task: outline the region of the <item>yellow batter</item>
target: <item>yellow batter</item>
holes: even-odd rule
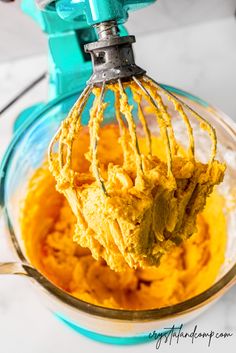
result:
[[[224,256],[226,240],[226,224],[223,212],[223,200],[215,191],[209,198],[204,211],[197,219],[197,233],[162,257],[159,267],[133,270],[129,269],[124,272],[116,272],[111,270],[103,260],[96,261],[92,256],[89,250],[81,247],[72,240],[76,219],[64,196],[56,191],[54,180],[46,164],[35,172],[30,182],[22,213],[21,227],[27,254],[31,263],[50,280],[56,285],[79,299],[107,307],[133,309],[144,309],[157,308],[181,302],[200,293],[209,287],[215,280],[220,267],[224,260]]]
[[[56,183],[48,168],[48,164],[46,163],[37,170],[30,181],[22,212],[21,227],[27,255],[33,265],[56,285],[76,297],[88,302],[112,308],[141,309],[157,308],[181,302],[200,293],[209,287],[215,280],[224,258],[226,239],[226,223],[223,211],[223,199],[216,191],[212,193],[203,212],[197,216],[197,231],[192,237],[186,240],[179,246],[173,248],[161,258],[159,267],[148,267],[143,270],[140,266],[135,270],[127,267],[125,272],[118,272],[111,270],[102,258],[96,261],[88,248],[80,247],[73,239],[74,233],[77,238],[79,224],[64,195],[56,191]],[[102,143],[99,148],[99,157],[102,161],[105,168],[111,161],[115,164],[119,163],[122,153],[121,146],[115,143],[112,149],[108,148],[111,141],[116,141],[118,134],[117,128],[111,125],[101,129]],[[90,186],[94,181],[88,170],[90,164],[84,155],[88,149],[89,139],[88,129],[84,128],[80,135],[80,139],[74,144],[77,152],[73,161],[81,178],[76,181],[83,186],[85,180]],[[156,138],[153,142],[153,151],[158,150],[160,158],[164,160],[165,156],[160,139]],[[116,186],[124,196],[126,191],[123,187],[125,179],[119,175]],[[146,149],[143,144],[142,149]],[[108,238],[110,233],[106,233]]]
[[[209,164],[203,164],[194,158],[194,147],[192,131],[187,117],[181,105],[175,103],[175,107],[185,122],[189,133],[189,148],[185,149],[176,142],[170,118],[164,104],[154,88],[144,83],[145,88],[151,90],[159,107],[156,113],[161,136],[151,136],[141,108],[141,94],[133,83],[129,86],[138,105],[139,117],[148,138],[147,147],[145,138],[138,138],[132,114],[132,107],[128,102],[128,97],[122,88],[115,84],[109,87],[120,98],[116,100],[116,110],[117,126],[100,127],[107,104],[100,101],[101,88],[94,88],[95,101],[90,111],[89,136],[86,128],[79,126],[75,110],[62,124],[58,155],[50,160],[50,169],[57,182],[57,190],[65,195],[77,219],[74,236],[74,240],[81,246],[89,249],[96,260],[103,258],[111,269],[118,271],[141,267],[158,266],[162,255],[196,232],[196,217],[205,205],[207,196],[212,192],[214,186],[222,181],[226,167],[214,159],[216,148],[216,138],[214,132],[207,123],[202,123],[203,128],[209,132],[213,147]]]

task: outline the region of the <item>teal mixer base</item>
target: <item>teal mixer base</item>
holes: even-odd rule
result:
[[[113,345],[132,345],[146,343],[153,341],[149,338],[148,334],[143,336],[131,337],[117,337],[104,335],[89,331],[77,325],[66,318],[62,315],[58,313],[54,313],[55,317],[72,329],[80,334],[98,342],[100,342]]]

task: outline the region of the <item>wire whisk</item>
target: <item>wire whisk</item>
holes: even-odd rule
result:
[[[174,245],[191,235],[195,230],[196,215],[204,208],[206,200],[214,185],[223,179],[224,166],[215,160],[217,147],[215,130],[207,121],[178,98],[145,75],[141,77],[133,77],[128,81],[120,80],[112,84],[103,82],[101,86],[89,85],[85,89],[56,134],[49,147],[49,162],[51,170],[57,181],[58,190],[64,193],[78,218],[77,231],[74,238],[83,246],[88,246],[96,259],[103,257],[114,270],[124,269],[127,263],[130,267],[158,265],[161,255]],[[113,109],[114,119],[119,128],[120,137],[119,142],[122,148],[123,162],[116,171],[125,186],[127,201],[123,192],[109,180],[109,166],[100,165],[98,153],[100,131],[107,122],[105,116],[110,104],[106,98],[110,94],[110,103],[114,105]],[[89,100],[91,105],[89,125],[90,145],[87,157],[90,163],[90,169],[84,174],[73,169],[73,161],[76,157],[73,146],[83,128],[82,117]],[[199,123],[199,128],[206,131],[212,142],[207,163],[200,163],[195,156],[195,147],[193,130],[191,121],[194,117]],[[173,119],[168,107],[164,102],[163,95],[176,113],[175,120],[179,119],[184,123],[188,144],[183,148],[181,141],[177,140],[173,125]],[[152,142],[156,135],[161,139],[165,153],[165,163],[158,161],[151,167],[147,164],[159,157],[157,153],[153,154]],[[90,214],[86,208],[90,198],[92,200],[96,194],[98,218],[102,225],[96,223],[96,227],[90,221]],[[131,212],[133,206],[132,202],[144,203],[143,210],[135,214]],[[109,249],[110,241],[105,240],[104,232],[109,232],[115,247],[112,253]],[[139,145],[140,139],[146,140],[146,154],[142,152]],[[162,215],[161,208],[166,207],[169,202],[169,212],[166,208],[166,215]],[[123,207],[130,210],[122,216],[120,211]],[[161,175],[151,176],[156,167]],[[93,194],[86,194],[85,189],[90,189]],[[134,219],[130,220],[127,215],[129,211]],[[142,230],[142,221],[147,227]],[[92,245],[91,239],[97,240]],[[147,224],[145,217],[150,218]]]

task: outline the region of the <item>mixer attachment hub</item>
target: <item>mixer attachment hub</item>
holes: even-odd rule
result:
[[[136,65],[134,59],[134,55],[132,45],[135,41],[135,37],[133,35],[120,37],[118,34],[117,26],[113,23],[112,24],[108,23],[102,23],[96,27],[98,33],[99,39],[97,42],[90,43],[84,46],[86,52],[90,53],[92,59],[93,69],[93,74],[87,84],[100,84],[104,82],[113,82],[119,79],[128,79],[134,76],[145,75],[145,70]]]

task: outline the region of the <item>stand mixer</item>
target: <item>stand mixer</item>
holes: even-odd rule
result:
[[[201,308],[211,298],[215,298],[218,291],[231,281],[234,275],[228,276],[228,280],[221,280],[222,284],[211,288],[202,295],[185,302],[183,306],[179,305],[155,310],[139,312],[127,310],[112,310],[80,301],[57,288],[27,263],[24,253],[18,243],[20,236],[14,234],[18,217],[17,210],[12,217],[11,212],[18,200],[22,200],[22,195],[13,195],[16,190],[20,193],[23,188],[19,182],[26,181],[28,174],[42,163],[49,142],[58,127],[58,122],[65,118],[65,114],[57,119],[56,115],[68,110],[72,103],[70,98],[64,111],[65,100],[62,99],[59,104],[48,103],[39,113],[29,117],[26,134],[23,126],[16,134],[4,158],[1,169],[0,200],[6,211],[6,216],[12,238],[21,262],[16,267],[12,266],[11,273],[23,273],[28,275],[39,284],[45,297],[49,297],[50,303],[49,307],[58,318],[76,330],[90,337],[106,342],[126,344],[148,340],[147,333],[154,329],[166,327],[169,317],[179,323],[179,313],[191,317],[191,311]],[[177,107],[189,135],[188,151],[190,156],[194,154],[191,125],[186,117],[186,111],[200,122],[209,133],[212,143],[211,157],[207,161],[211,166],[216,150],[216,145],[214,140],[215,132],[207,122],[182,102],[180,107],[178,99],[158,85],[146,75],[144,70],[135,65],[133,57],[131,45],[134,40],[132,36],[120,36],[116,26],[120,27],[120,33],[126,34],[124,29],[119,25],[127,19],[127,11],[148,5],[151,1],[103,1],[77,1],[37,2],[44,11],[37,13],[49,19],[52,15],[62,25],[68,26],[65,31],[60,32],[60,28],[49,36],[51,41],[50,50],[57,48],[56,42],[60,43],[58,49],[62,49],[67,37],[75,44],[75,51],[79,50],[77,33],[73,32],[75,27],[80,23],[85,24],[85,33],[88,28],[87,24],[94,26],[89,42],[97,38],[96,31],[98,32],[98,41],[87,45],[86,50],[92,54],[94,73],[83,93],[72,109],[68,121],[72,117],[75,123],[80,122],[80,113],[77,108],[83,108],[83,100],[95,88],[99,94],[100,101],[106,89],[111,89],[114,84],[121,95],[127,90],[126,83],[132,81],[136,91],[145,97],[151,107],[151,114],[157,113],[155,102],[159,98],[155,94],[155,101],[151,99],[153,94],[146,85],[151,83],[153,91],[157,91]],[[55,51],[54,54],[60,52],[62,60],[50,52],[51,64],[50,79],[51,97],[63,94],[69,90],[77,89],[75,100],[91,73],[91,63],[85,60],[81,60],[81,65],[75,66],[79,61],[72,61],[71,56],[65,57],[64,46],[62,51]],[[95,140],[94,157],[95,173],[99,186],[104,194],[109,193],[99,173],[99,166],[96,162],[96,142]],[[165,117],[163,128],[167,141],[172,132],[168,120],[164,103],[162,111]],[[61,144],[65,144],[65,137],[59,130],[55,136]],[[201,105],[202,112],[208,106],[203,102],[198,105],[196,97],[189,97],[196,103],[195,110]],[[215,123],[212,109],[207,112],[211,122]],[[168,167],[171,175],[172,159],[170,153]],[[87,70],[78,78],[81,69],[85,67],[85,61]],[[69,67],[68,71],[63,71],[64,66],[63,59]],[[175,147],[167,144],[168,150],[172,153]],[[148,130],[143,122],[148,142],[149,136]],[[130,100],[130,93],[126,92],[126,100]],[[31,8],[32,12],[36,11],[34,3]],[[55,64],[53,57],[57,59],[59,64]],[[179,95],[184,96],[184,92],[178,91]],[[140,109],[137,102],[137,114]],[[135,129],[131,124],[131,133]],[[140,155],[137,150],[137,162]],[[62,160],[62,168],[66,162]],[[136,138],[132,133],[134,143]],[[53,142],[50,148],[55,148]],[[119,52],[118,57],[113,54]],[[133,96],[138,101],[138,96]],[[144,111],[146,106],[141,106]],[[204,152],[210,150],[206,148]],[[142,167],[140,162],[140,171]]]

